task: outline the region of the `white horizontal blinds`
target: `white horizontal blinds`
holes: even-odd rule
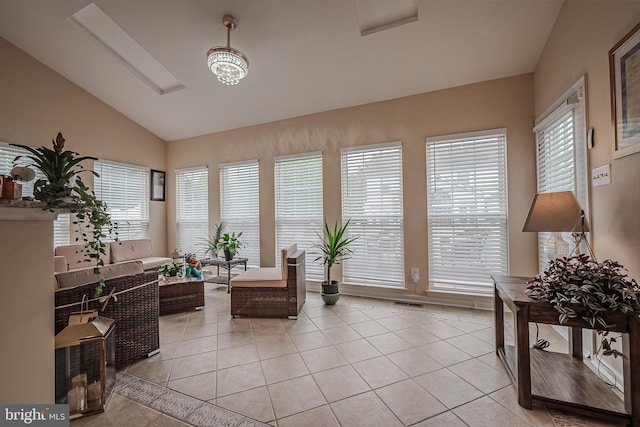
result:
[[[389,144],[342,150],[342,224],[351,219],[346,236],[360,236],[351,245],[353,256],[343,262],[343,277],[346,282],[404,287],[403,200],[402,177],[402,155],[400,143]],[[334,224],[328,224],[332,230]]]
[[[100,176],[94,178],[94,191],[98,199],[102,200],[106,205],[112,221],[118,224],[118,238],[122,240],[147,238],[149,225],[149,170],[138,166],[100,161],[94,161],[94,169]]]
[[[488,291],[492,285],[490,273],[507,274],[507,229],[505,136],[504,131],[494,131],[490,133],[476,133],[440,138],[427,139],[427,186],[429,277],[430,286],[434,289],[451,290]]]
[[[67,213],[58,214],[57,218],[53,223],[53,232],[54,236],[53,243],[54,247],[69,244],[70,234],[70,215]],[[0,175],[10,175],[10,172],[13,167],[13,161],[16,156],[29,154],[21,148],[0,144]],[[35,181],[45,177],[39,170],[33,168],[36,174],[36,178],[29,182],[22,182],[22,193],[23,197],[29,196],[33,196],[33,188]],[[28,159],[22,159],[18,164],[23,165],[28,164]]]
[[[292,243],[297,243],[298,249],[306,251],[306,271],[307,277],[323,277],[323,265],[312,261],[315,259],[313,245],[319,240],[318,233],[322,236],[323,218],[323,190],[322,157],[321,153],[292,158],[282,159],[276,159],[274,164],[275,180],[276,238],[276,254],[283,248]],[[281,265],[281,257],[276,255],[276,267]]]
[[[194,253],[199,257],[204,257],[207,248],[206,239],[208,235],[208,171],[206,167],[176,170],[176,193],[177,197],[176,208],[177,230],[177,248],[186,253]]]
[[[253,266],[260,266],[260,243],[259,220],[259,170],[257,161],[247,162],[248,163],[220,165],[220,171],[221,219],[225,224],[224,232],[242,232],[241,242],[246,245],[239,250],[239,256],[248,258],[248,265]]]
[[[537,192],[542,193],[562,191],[576,191],[576,162],[574,110],[563,105],[558,109],[565,110],[554,119],[550,121],[536,131],[537,159]],[[544,249],[544,242],[553,237],[551,232],[538,232],[539,271],[544,271],[550,259]],[[564,240],[571,241],[570,233],[563,233]],[[580,205],[585,206],[582,200]]]

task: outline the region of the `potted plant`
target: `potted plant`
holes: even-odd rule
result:
[[[117,224],[112,223],[106,206],[83,182],[79,173],[84,172],[89,172],[96,176],[100,176],[93,170],[85,170],[81,162],[88,160],[97,160],[97,158],[88,156],[79,157],[78,153],[67,150],[63,151],[65,139],[60,132],[52,142],[53,149],[43,147],[37,148],[16,144],[10,144],[25,150],[30,154],[17,156],[14,160],[14,165],[18,165],[23,158],[28,160],[23,166],[32,167],[41,171],[45,177],[37,180],[34,184],[34,198],[46,204],[45,210],[64,209],[76,215],[73,224],[78,226],[80,237],[75,237],[76,242],[82,240],[88,249],[86,255],[87,261],[96,260],[94,274],[100,276],[100,267],[105,266],[102,257],[106,253],[104,240],[109,237],[117,241]],[[102,292],[104,284],[103,278],[99,276],[99,283],[94,296],[99,296]]]
[[[159,267],[159,271],[165,278],[172,277],[176,277],[178,273],[182,270],[183,264],[182,262],[177,262],[173,261],[175,262],[170,262],[163,264]]]
[[[206,257],[209,253],[212,258],[218,258],[219,254],[222,250],[221,241],[223,234],[225,223],[221,221],[219,224],[215,224],[215,231],[214,235],[208,235],[206,239],[202,239],[206,242],[206,248],[204,254]]]
[[[244,247],[244,243],[239,240],[243,233],[243,231],[237,234],[234,232],[229,233],[224,233],[218,241],[219,248],[223,250],[225,255],[225,260],[228,261],[232,260],[237,253],[240,248]]]
[[[608,326],[603,315],[606,312],[618,311],[626,314],[640,310],[640,288],[634,279],[629,279],[622,265],[614,261],[608,260],[600,263],[584,254],[575,256],[559,258],[550,261],[546,270],[528,283],[526,292],[531,298],[547,301],[559,312],[559,320],[560,324],[566,324],[569,319],[579,317],[586,322],[602,336],[601,348],[604,356],[609,355],[625,357],[623,353],[611,347],[611,343],[615,342],[615,338],[607,338],[608,332]]]
[[[342,227],[338,227],[338,222],[334,224],[333,231],[330,229],[325,220],[324,229],[324,235],[322,236],[317,232],[318,236],[322,241],[314,246],[322,253],[314,261],[322,260],[324,265],[326,265],[326,280],[321,283],[322,288],[321,297],[326,305],[333,305],[338,301],[340,296],[339,289],[339,282],[331,279],[331,269],[334,264],[339,264],[342,260],[350,258],[352,252],[349,245],[358,238],[358,236],[350,237],[346,237],[345,232],[350,222],[349,218]]]

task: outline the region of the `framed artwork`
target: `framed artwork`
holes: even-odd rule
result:
[[[609,51],[609,59],[611,94],[612,119],[614,130],[614,152],[613,157],[617,158],[635,153],[640,151],[640,23]]]
[[[165,172],[151,169],[151,193],[150,200],[155,201],[165,201]]]

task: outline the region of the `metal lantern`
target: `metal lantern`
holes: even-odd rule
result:
[[[115,320],[104,317],[97,316],[94,311],[77,313],[69,317],[69,325],[55,337],[56,391],[56,404],[69,404],[69,414],[71,419],[104,411],[107,400],[115,384],[115,336],[113,332],[115,325]]]

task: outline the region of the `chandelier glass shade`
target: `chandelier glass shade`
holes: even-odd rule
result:
[[[230,47],[230,31],[236,28],[237,22],[233,16],[226,14],[223,18],[223,23],[227,29],[227,46],[215,46],[207,51],[207,63],[209,68],[217,77],[219,81],[227,85],[235,85],[248,74],[249,61],[245,54],[238,50]]]

